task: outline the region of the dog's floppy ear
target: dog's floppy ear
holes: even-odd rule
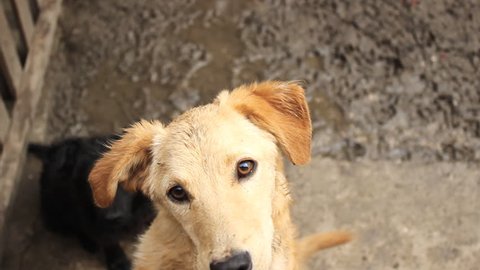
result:
[[[262,83],[242,86],[232,91],[228,98],[227,102],[256,125],[274,135],[283,151],[289,158],[293,164],[305,164],[309,162],[310,158],[312,129],[310,115],[303,88],[296,83],[292,82],[267,81]]]
[[[144,183],[148,174],[148,169],[152,161],[152,152],[151,148],[154,137],[158,132],[163,132],[163,125],[156,121],[150,122],[143,120],[124,130],[124,135],[120,139],[115,141],[111,144],[110,148],[95,164],[89,175],[89,182],[92,190],[95,203],[100,207],[107,207],[112,203],[115,196],[118,184],[121,183],[125,189],[129,191],[144,190]]]

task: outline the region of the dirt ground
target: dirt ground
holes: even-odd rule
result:
[[[340,0],[308,1],[134,0],[66,0],[58,34],[59,40],[47,74],[45,116],[38,123],[45,142],[72,136],[83,136],[116,132],[139,118],[169,120],[190,107],[208,102],[222,89],[230,89],[243,83],[268,79],[299,80],[305,84],[314,123],[313,162],[308,167],[289,168],[296,201],[294,214],[302,233],[339,228],[353,229],[358,235],[353,244],[320,254],[311,269],[477,269],[480,264],[480,189],[478,161],[480,156],[480,2],[473,0],[422,0],[356,1]],[[85,253],[72,241],[59,238],[43,230],[38,214],[37,176],[39,163],[31,158],[15,205],[22,210],[12,215],[8,248],[1,269],[102,269],[97,258]]]

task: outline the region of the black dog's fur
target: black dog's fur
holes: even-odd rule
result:
[[[119,239],[126,235],[137,235],[147,228],[155,216],[155,212],[152,203],[140,193],[129,193],[119,186],[114,202],[110,207],[103,209],[99,208],[94,205],[92,194],[88,181],[88,175],[95,162],[106,149],[107,141],[118,139],[118,137],[112,136],[99,138],[75,138],[56,143],[50,146],[34,145],[29,145],[29,152],[40,158],[43,162],[43,169],[40,182],[42,216],[45,224],[49,230],[66,235],[72,235],[77,237],[85,249],[93,253],[99,250],[103,250],[108,269],[131,269],[131,263],[119,244]]]

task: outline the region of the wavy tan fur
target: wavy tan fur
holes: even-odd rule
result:
[[[236,251],[248,251],[251,256],[254,270],[301,270],[306,260],[318,250],[344,243],[350,240],[350,235],[341,231],[308,236],[297,241],[296,230],[290,216],[291,197],[283,169],[282,152],[293,164],[306,164],[310,159],[311,127],[310,116],[302,87],[292,82],[270,82],[242,86],[230,92],[224,91],[210,104],[189,110],[165,127],[160,123],[143,121],[127,129],[122,139],[113,143],[109,152],[97,162],[90,175],[90,182],[96,202],[101,207],[108,206],[113,199],[117,185],[122,184],[133,190],[141,190],[153,200],[159,209],[159,213],[148,231],[141,237],[135,256],[134,265],[136,270],[178,269],[193,270],[208,270],[210,262],[223,259]],[[255,160],[258,165],[254,173],[247,179],[237,179],[235,172],[237,162],[246,158]],[[166,194],[171,187],[179,184],[189,193],[190,201],[183,204],[173,203]]]

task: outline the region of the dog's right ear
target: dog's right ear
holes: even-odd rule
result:
[[[164,127],[160,122],[156,121],[151,122],[143,120],[126,129],[122,138],[112,143],[109,150],[97,161],[89,175],[89,181],[92,191],[94,200],[97,205],[104,208],[109,206],[113,202],[116,192],[118,184],[121,183],[126,190],[130,191],[145,190],[144,184],[147,177],[150,165],[152,161],[152,146],[154,137],[158,134],[164,132]]]

